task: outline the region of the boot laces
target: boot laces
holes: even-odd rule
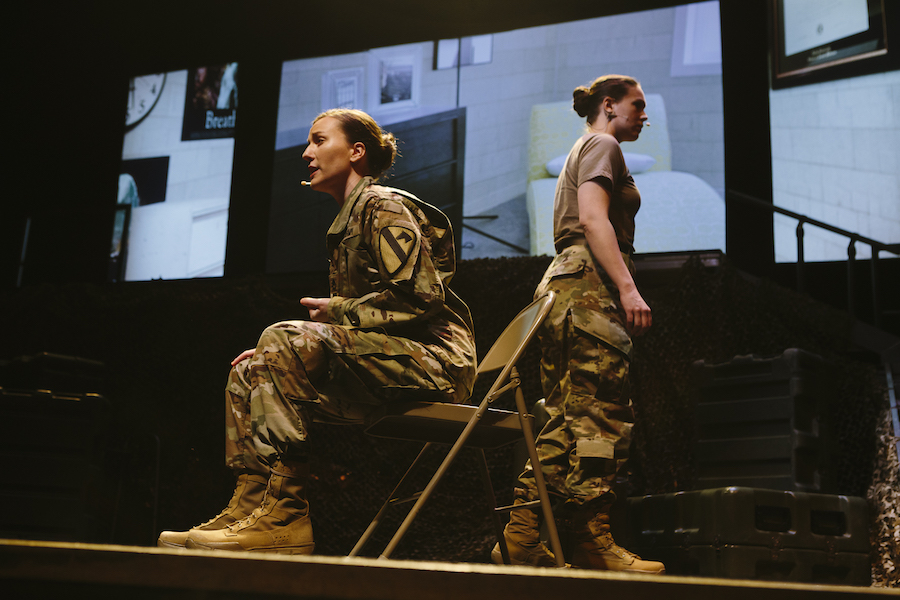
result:
[[[614,554],[623,559],[627,559],[642,560],[640,556],[616,544],[610,532],[605,532],[600,535],[596,536],[595,539],[600,547],[604,550]]]
[[[206,526],[211,524],[215,522],[219,519],[226,515],[226,513],[234,509],[238,503],[240,494],[238,489],[236,488],[231,499],[226,507],[222,510],[215,516],[205,522],[201,524],[196,526],[197,528]]]
[[[249,515],[227,526],[231,531],[238,531],[246,527],[251,526],[260,518],[266,514],[273,500],[268,488],[259,507],[255,508]]]
[[[204,522],[194,527],[197,528],[204,527],[211,524],[215,522],[222,517],[228,512],[229,508],[227,507],[215,516]]]

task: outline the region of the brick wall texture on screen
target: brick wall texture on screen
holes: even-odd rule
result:
[[[124,472],[111,467],[109,476],[124,478],[113,543],[154,545],[159,529],[186,529],[216,514],[228,500],[234,483],[223,465],[223,389],[231,358],[254,345],[264,327],[275,321],[307,317],[297,298],[327,294],[326,276],[300,276],[289,285],[260,277],[198,281],[46,286],[2,291],[0,360],[45,351],[103,361],[108,375],[102,391],[115,406],[116,432],[123,440],[160,440],[159,502],[153,521],[151,451]],[[885,406],[875,367],[851,352],[848,319],[838,312],[776,285],[747,278],[726,263],[712,270],[691,259],[681,270],[677,283],[643,290],[653,310],[654,326],[648,334],[635,340],[634,395],[637,416],[631,480],[622,492],[653,494],[692,489],[696,473],[690,445],[695,431],[689,369],[693,361],[725,362],[738,355],[776,356],[788,348],[803,348],[836,365],[841,383],[838,403],[828,409],[836,428],[838,493],[864,496],[872,481],[876,451],[876,426]],[[415,444],[370,438],[356,428],[321,425],[314,430],[310,500],[318,554],[345,555],[419,450]],[[393,556],[399,558],[485,562],[494,540],[473,455],[463,454]],[[529,302],[550,257],[462,260],[453,286],[472,309],[479,352],[482,356],[509,321]],[[488,453],[499,503],[511,503],[513,482],[521,467],[519,455],[509,448]],[[519,364],[528,405],[541,398],[536,345],[532,345]],[[387,542],[386,533],[374,538],[363,555],[376,556]],[[383,525],[383,533],[399,522],[403,509]],[[513,407],[511,396],[500,400],[499,407]],[[487,390],[484,381],[476,388],[476,398]],[[436,451],[430,460],[435,466],[441,457]]]

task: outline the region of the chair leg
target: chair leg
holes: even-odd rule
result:
[[[501,554],[505,563],[509,565],[509,560],[508,549],[505,543],[505,538],[503,534],[503,525],[498,515],[494,491],[485,454],[483,449],[479,449],[480,460],[478,461],[482,478],[484,485],[484,489],[492,520],[497,538],[500,545]]]
[[[432,478],[419,497],[416,503],[412,508],[380,557],[385,559],[389,557],[409,528],[411,524],[459,453],[465,445],[472,432],[487,410],[491,399],[487,396],[480,404],[478,409],[455,442]]]
[[[367,528],[348,555],[352,557],[357,556],[377,528],[384,514],[390,506],[397,500],[396,495],[427,451],[433,445],[430,443],[426,443],[417,456],[393,490]]]
[[[549,496],[544,479],[536,449],[535,437],[530,424],[525,415],[529,414],[524,401],[524,396],[521,387],[517,387],[515,392],[516,404],[522,429],[532,466],[535,481],[551,543],[551,548],[554,554],[559,568],[565,568],[565,562]],[[517,371],[513,368],[513,377],[518,377]],[[501,543],[501,550],[505,546]]]

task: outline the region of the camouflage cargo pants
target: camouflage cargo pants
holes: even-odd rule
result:
[[[634,417],[628,382],[631,351],[630,337],[622,324],[624,315],[611,282],[600,276],[588,254],[588,260],[573,263],[571,256],[556,257],[536,292],[536,298],[551,289],[557,293],[557,300],[538,334],[542,353],[541,379],[549,420],[537,437],[537,449],[542,471],[550,491],[565,498],[568,506],[576,507],[605,495],[604,502],[613,500],[612,487],[628,456]],[[520,477],[516,495],[524,500],[538,499],[530,462]]]
[[[269,473],[268,466],[280,457],[302,460],[306,458],[306,442],[313,419],[350,423],[358,422],[382,403],[415,392],[419,398],[424,393],[442,401],[457,401],[454,385],[441,364],[425,344],[377,332],[307,321],[287,321],[272,325],[262,333],[253,356],[238,363],[230,372],[225,392],[226,408],[226,464],[233,469]]]

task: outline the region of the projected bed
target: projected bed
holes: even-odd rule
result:
[[[642,205],[636,219],[636,251],[640,253],[693,250],[724,249],[724,202],[710,185],[696,175],[671,170],[672,160],[664,98],[657,94],[647,94],[647,113],[652,126],[643,130],[639,140],[621,144],[626,162],[641,193]],[[533,105],[531,117],[528,162],[528,182],[526,199],[530,226],[530,250],[532,255],[554,254],[552,216],[556,177],[574,141],[584,133],[584,121],[574,112],[570,101]]]

